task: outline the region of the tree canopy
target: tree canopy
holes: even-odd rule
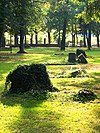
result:
[[[3,35],[6,31],[14,35],[15,34],[20,35],[20,40],[21,38],[20,45],[20,51],[24,52],[23,45],[23,40],[25,35],[30,32],[31,34],[36,33],[36,34],[41,31],[45,32],[44,31],[49,33],[48,35],[50,36],[50,31],[54,30],[58,33],[57,37],[58,35],[59,40],[61,40],[61,49],[64,50],[65,48],[66,37],[66,33],[71,32],[72,35],[77,34],[78,31],[77,30],[78,25],[80,25],[81,29],[86,27],[82,26],[82,24],[86,25],[90,25],[91,22],[93,28],[94,26],[95,26],[97,30],[98,25],[100,25],[100,5],[99,0],[74,0],[76,1],[70,0],[1,0],[0,3],[0,42],[1,40]],[[92,30],[97,35],[98,32],[99,34],[99,31],[94,31],[92,27],[91,31]],[[82,22],[82,23],[79,23],[81,18]],[[49,44],[50,42],[50,37],[49,38]]]

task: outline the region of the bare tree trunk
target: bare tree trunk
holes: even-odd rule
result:
[[[61,50],[65,50],[65,46],[66,34],[66,30],[67,22],[67,18],[64,19],[63,30],[61,43]]]
[[[89,43],[90,47],[92,47],[91,42],[91,30],[89,30]]]
[[[18,35],[16,33],[14,36],[14,45],[17,46],[18,46]]]
[[[38,32],[35,32],[35,43],[38,44]]]
[[[88,50],[91,50],[91,30],[89,30],[88,37],[87,38],[87,42]]]
[[[20,30],[20,40],[19,51],[16,53],[26,53],[24,50],[24,46],[23,42],[24,38],[23,30]]]
[[[72,47],[75,47],[75,38],[74,29],[74,25],[72,23]]]
[[[77,27],[75,22],[75,30],[76,40],[76,44],[78,44],[78,40],[77,31]]]
[[[99,34],[97,34],[96,38],[97,36],[97,47],[100,47],[99,42]]]
[[[59,28],[58,37],[58,45],[60,46],[61,45],[60,34],[60,30]]]
[[[30,43],[31,44],[33,44],[33,34],[31,34]]]
[[[72,39],[72,47],[75,47],[75,34],[73,32]]]
[[[25,36],[25,44],[27,44],[27,39],[25,34],[24,38]]]
[[[1,43],[2,47],[5,47],[6,44],[4,34],[3,34],[1,39]]]
[[[1,29],[0,32],[0,47],[2,47],[2,39],[3,33],[3,29]]]
[[[83,39],[84,43],[84,47],[86,47],[86,36],[84,31],[84,33],[83,37],[84,35]]]
[[[50,44],[51,43],[50,32],[49,30],[48,32],[48,44]]]

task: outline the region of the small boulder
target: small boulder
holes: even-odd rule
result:
[[[74,63],[75,61],[76,63],[76,54],[74,53],[69,53],[68,58],[68,62]]]
[[[80,54],[83,54],[85,57],[86,59],[87,56],[84,50],[80,49],[78,49],[76,50],[76,54],[77,58]]]
[[[84,55],[81,53],[78,57],[78,63],[87,64],[88,63]]]

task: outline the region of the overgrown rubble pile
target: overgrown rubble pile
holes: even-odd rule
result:
[[[46,66],[42,64],[30,64],[32,65],[28,65],[18,66],[16,69],[9,73],[6,79],[6,90],[7,88],[9,92],[12,93],[21,93],[29,91],[34,91],[32,92],[39,91],[52,91],[53,87],[53,86],[49,78],[49,76],[46,70]]]

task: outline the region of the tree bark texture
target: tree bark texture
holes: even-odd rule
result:
[[[51,43],[50,32],[49,30],[48,32],[48,44],[50,44]]]
[[[67,18],[64,19],[63,30],[61,43],[61,50],[65,50],[65,46],[66,34],[66,30],[67,22]]]
[[[14,45],[17,46],[18,46],[18,35],[16,33],[14,36]]]
[[[38,44],[38,32],[35,32],[35,43]]]
[[[99,42],[99,34],[97,34],[96,38],[97,36],[97,47],[100,47]]]
[[[23,30],[20,30],[20,40],[19,51],[16,53],[26,53],[24,50],[24,43],[23,45],[24,37]]]
[[[84,31],[83,39],[84,43],[84,47],[86,47],[86,36]]]
[[[33,44],[33,34],[31,34],[30,43],[31,44]]]

